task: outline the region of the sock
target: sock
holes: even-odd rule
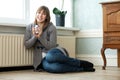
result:
[[[84,71],[91,72],[95,72],[95,69],[91,67],[92,68],[84,68]]]
[[[86,68],[93,67],[93,63],[83,60],[80,60],[80,67]]]

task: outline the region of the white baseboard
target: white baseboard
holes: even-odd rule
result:
[[[91,55],[87,54],[89,55],[81,54],[79,54],[76,56],[78,59],[85,60],[92,62],[95,66],[103,66],[103,60],[101,55]],[[117,56],[113,55],[106,55],[107,62],[107,66],[117,66]]]

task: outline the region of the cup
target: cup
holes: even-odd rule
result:
[[[38,31],[38,25],[35,25],[34,29],[35,27],[35,34],[36,34],[40,33]]]

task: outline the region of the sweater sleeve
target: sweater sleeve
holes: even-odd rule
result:
[[[40,41],[40,42],[45,48],[49,50],[50,49],[54,47],[56,47],[56,42],[57,42],[57,34],[56,34],[56,29],[54,25],[50,25],[48,30],[49,30],[48,33],[46,33],[47,34],[47,38],[43,36],[40,37],[38,40]],[[47,38],[48,38],[48,39]]]
[[[35,43],[37,39],[36,37],[32,35],[32,28],[31,30],[32,26],[33,25],[29,25],[26,27],[26,31],[24,35],[24,44],[26,48],[30,48],[33,47],[33,46]]]

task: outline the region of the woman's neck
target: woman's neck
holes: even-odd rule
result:
[[[39,28],[40,27],[44,27],[43,28],[45,27],[45,23],[43,21],[42,23],[38,23]]]

